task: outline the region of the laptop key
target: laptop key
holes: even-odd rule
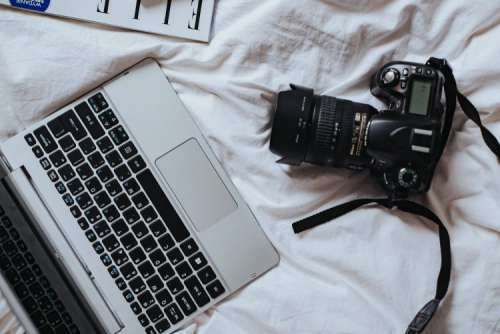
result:
[[[71,212],[74,217],[77,218],[81,217],[82,214],[80,209],[75,205],[74,207],[73,205],[70,209]]]
[[[139,152],[138,151],[137,149],[131,141],[129,141],[121,146],[119,149],[120,152],[125,160],[127,160]]]
[[[93,206],[91,208],[86,210],[85,213],[85,215],[88,220],[91,224],[93,224],[102,219],[102,216],[97,207]]]
[[[26,142],[29,146],[34,146],[36,144],[36,140],[32,134],[26,134],[24,138]]]
[[[93,141],[88,137],[86,139],[82,140],[79,144],[80,149],[82,150],[83,154],[88,155],[95,151],[96,147]]]
[[[196,303],[199,307],[203,307],[204,306],[210,302],[210,299],[204,289],[202,285],[196,277],[197,276],[192,276],[185,281],[185,285],[187,289],[193,298]]]
[[[126,289],[127,288],[127,284],[124,279],[120,277],[116,281],[115,279],[115,283],[119,289],[120,290],[122,291]]]
[[[117,278],[120,274],[120,272],[119,272],[117,267],[113,265],[109,267],[108,270],[109,273],[112,278]]]
[[[146,328],[145,331],[146,334],[157,334],[157,332],[154,327],[150,326]]]
[[[201,281],[203,284],[207,284],[216,278],[216,275],[212,268],[209,266],[205,267],[205,268],[198,272],[198,276]]]
[[[129,254],[133,263],[137,265],[146,260],[146,256],[142,249],[139,247],[134,248]]]
[[[119,210],[122,211],[128,208],[131,204],[131,203],[127,195],[123,193],[116,197],[115,197],[114,201]]]
[[[58,146],[53,137],[45,126],[42,126],[34,131],[34,134],[41,145],[44,151],[48,154],[52,152],[58,148]]]
[[[75,196],[84,191],[84,187],[80,180],[76,178],[66,184],[70,192],[73,196]]]
[[[84,181],[93,176],[93,172],[89,164],[88,163],[84,163],[76,168],[76,171],[77,173],[83,181]]]
[[[47,324],[47,321],[44,316],[42,312],[38,311],[36,311],[30,315],[30,317],[36,327],[42,327]]]
[[[190,238],[181,244],[180,247],[185,256],[188,257],[192,255],[199,250],[198,246],[192,238]]]
[[[111,256],[117,266],[120,266],[128,261],[128,257],[126,253],[123,249],[120,248],[113,253],[112,252]]]
[[[172,235],[168,234],[158,239],[161,247],[165,252],[175,246],[175,242],[171,236]]]
[[[166,262],[167,259],[166,258],[162,250],[161,249],[157,249],[149,255],[151,262],[157,267],[161,265]]]
[[[115,150],[109,153],[105,156],[107,161],[112,168],[114,168],[121,164],[123,161],[121,157],[117,151]]]
[[[49,178],[52,182],[55,182],[59,180],[59,176],[55,170],[50,170],[47,174]],[[64,191],[63,194],[65,191],[64,189]],[[59,190],[58,191],[59,193]]]
[[[75,149],[68,154],[68,158],[71,163],[73,166],[77,166],[85,160],[83,155],[79,149]]]
[[[69,194],[64,194],[62,198],[66,205],[68,206],[72,206],[74,204],[74,200],[72,196]]]
[[[137,179],[152,202],[154,206],[160,215],[177,242],[180,242],[188,238],[190,234],[173,207],[153,175],[150,170],[146,170],[137,175]]]
[[[44,158],[40,160],[40,164],[44,170],[48,170],[51,166],[51,165],[50,161],[46,158]]]
[[[146,279],[153,275],[155,272],[154,268],[150,262],[148,261],[145,262],[138,266],[138,269],[144,279]]]
[[[184,258],[182,254],[178,248],[175,248],[173,249],[167,253],[167,256],[169,260],[172,265],[176,265],[181,262]]]
[[[134,314],[136,314],[136,315],[141,313],[142,311],[142,310],[139,303],[135,302],[130,305],[130,306]]]
[[[198,253],[190,258],[189,257],[189,261],[194,270],[197,271],[204,267],[208,263],[205,257],[200,253]]]
[[[149,206],[147,207],[141,211],[141,215],[145,222],[148,223],[152,222],[154,220],[158,217],[157,213],[155,211],[152,206]]]
[[[96,169],[101,166],[105,162],[104,159],[100,153],[96,151],[97,152],[95,152],[88,156],[88,160],[91,166],[95,169]]]
[[[61,150],[58,150],[51,154],[50,154],[49,158],[56,168],[58,168],[65,164],[67,160]]]
[[[120,239],[121,243],[126,250],[129,250],[137,246],[138,244],[136,237],[131,233],[128,233]]]
[[[97,239],[97,237],[93,230],[87,230],[85,233],[85,234],[87,238],[91,243],[96,241]],[[108,259],[103,259],[101,256],[101,260],[103,260],[103,262]],[[106,255],[108,258],[110,257]]]
[[[155,222],[150,225],[151,232],[152,232],[155,237],[158,237],[162,235],[167,232],[167,231],[164,224],[161,220],[156,220]]]
[[[129,231],[129,227],[128,226],[123,219],[120,219],[111,224],[111,227],[118,237],[122,236],[123,235]],[[135,236],[134,239],[135,241]]]
[[[124,164],[121,165],[115,169],[115,173],[118,179],[122,182],[126,180],[132,176],[132,175],[128,167]]]
[[[153,276],[147,280],[147,284],[153,293],[155,293],[157,292],[164,287],[164,283],[163,282],[158,275],[155,275]]]
[[[102,93],[98,93],[88,99],[88,101],[95,113],[98,113],[105,109],[109,106]]]
[[[158,246],[157,243],[154,238],[150,235],[148,235],[148,236],[141,240],[140,242],[144,250],[148,253],[155,249]]]
[[[152,323],[154,323],[158,321],[162,318],[164,317],[164,315],[162,311],[158,305],[155,305],[146,310],[147,317],[148,316]]]
[[[212,298],[215,299],[224,293],[225,293],[225,290],[220,281],[217,280],[210,284],[206,287],[207,291]]]
[[[98,207],[102,209],[111,203],[111,200],[107,193],[104,191],[102,191],[100,192],[94,196],[95,201]]]
[[[186,316],[188,316],[192,314],[196,311],[196,306],[193,301],[192,299],[186,291],[184,291],[177,296],[176,295],[176,300],[179,305]]]
[[[111,252],[118,248],[120,245],[119,241],[117,239],[114,235],[111,234],[104,239],[103,238],[102,242],[104,246],[108,252]],[[95,227],[98,225],[96,224],[97,225],[93,227]]]
[[[99,237],[102,238],[109,234],[111,231],[109,227],[105,221],[101,221],[101,222],[95,224],[94,226],[94,230]],[[103,242],[108,250],[109,251],[111,251],[115,249],[120,245],[114,236],[115,235],[111,235],[110,238],[114,238],[114,240],[108,240],[108,242],[106,242],[107,239],[103,240]]]
[[[132,226],[132,230],[137,238],[139,238],[139,239],[145,236],[148,232],[148,230],[145,224],[141,221]]]
[[[55,137],[58,138],[62,136],[67,133],[67,131],[63,124],[62,124],[58,118],[48,122],[47,125],[50,130]]]
[[[180,322],[184,317],[178,306],[175,304],[171,304],[164,310],[167,317],[170,321],[174,325]]]
[[[124,128],[120,125],[109,131],[109,134],[114,143],[118,146],[122,144],[128,140],[130,138],[129,137]]]
[[[146,315],[142,314],[138,316],[138,319],[141,325],[144,327],[148,326],[150,322],[149,321],[149,320]]]
[[[69,133],[70,131],[74,138],[74,139],[78,141],[84,138],[87,134],[87,133],[82,124],[73,110],[69,110],[62,115],[57,118]]]
[[[97,139],[104,135],[104,130],[99,122],[86,102],[82,102],[74,108],[76,112],[81,119],[83,123],[86,127],[90,134],[93,139]]]
[[[36,158],[39,158],[43,156],[44,155],[43,151],[41,147],[37,145],[38,146],[36,146],[32,148],[32,152],[33,152]]]
[[[105,186],[109,194],[113,197],[120,193],[122,191],[122,187],[121,186],[116,179],[114,179],[106,184]]]
[[[92,205],[93,202],[91,197],[90,196],[87,192],[84,193],[76,197],[76,201],[79,206],[82,210],[85,210]]]
[[[112,150],[114,147],[113,143],[111,141],[108,136],[105,136],[97,141],[97,145],[103,154],[105,154]]]
[[[58,171],[62,179],[66,182],[67,182],[72,179],[76,175],[75,172],[72,167],[68,164],[66,164],[66,165],[60,168],[59,169]]]
[[[99,118],[104,128],[108,129],[112,127],[117,124],[118,124],[118,120],[115,115],[111,109],[108,109],[99,115]]]
[[[176,270],[178,274],[181,279],[185,279],[191,275],[193,271],[192,270],[186,261],[183,262],[176,266]]]
[[[75,142],[71,136],[72,135],[66,135],[59,140],[59,145],[65,153],[75,148],[76,146]]]
[[[51,327],[54,328],[62,323],[62,320],[60,316],[56,311],[53,311],[47,314],[47,319]]]
[[[133,173],[137,173],[146,168],[146,164],[142,157],[139,155],[137,155],[137,156],[128,161],[128,164]]]
[[[98,192],[102,189],[102,185],[97,178],[97,177],[94,176],[86,181],[85,184],[90,194],[94,194]]]
[[[101,242],[98,241],[96,242],[92,245],[96,253],[100,255],[101,254],[104,252],[104,248]]]
[[[182,282],[176,277],[174,277],[174,278],[167,282],[167,286],[170,292],[174,295],[182,291],[183,287]]]
[[[149,202],[147,198],[143,192],[140,192],[132,197],[132,201],[133,201],[135,205],[138,209],[142,209],[143,208],[149,204]]]
[[[96,172],[97,175],[102,182],[105,183],[112,179],[113,178],[113,174],[111,170],[108,166],[104,166],[99,169]]]
[[[136,277],[129,282],[130,287],[132,290],[136,295],[140,293],[146,289],[146,286],[144,282],[141,277]]]
[[[125,299],[128,303],[132,303],[130,302],[134,301],[134,297],[133,293],[129,290],[127,290],[123,292],[123,295]]]
[[[139,185],[135,179],[130,179],[123,183],[123,185],[126,191],[129,195],[133,195],[139,191],[140,190],[140,186]]]
[[[120,214],[115,205],[111,204],[113,205],[111,205],[107,207],[103,210],[103,214],[107,221],[111,223],[120,217]]]
[[[136,209],[132,207],[123,212],[123,215],[128,224],[132,224],[140,219],[139,215]]]
[[[146,309],[147,308],[153,304],[155,303],[154,297],[152,295],[149,291],[145,291],[145,292],[141,294],[138,296],[138,300],[142,307]]]
[[[89,227],[89,225],[86,219],[82,217],[80,218],[79,218],[77,222],[81,229],[84,230],[88,229]]]
[[[156,299],[160,306],[164,307],[166,306],[173,300],[171,295],[170,294],[166,289],[162,289],[162,290],[156,293],[155,296]]]
[[[123,265],[120,269],[121,272],[123,276],[127,281],[131,279],[137,275],[137,271],[133,265],[131,264],[133,263],[128,262],[127,264]]]

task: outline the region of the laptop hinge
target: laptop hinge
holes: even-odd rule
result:
[[[2,179],[6,176],[10,174],[11,170],[10,171],[9,165],[5,159],[1,154],[0,156],[0,179]]]

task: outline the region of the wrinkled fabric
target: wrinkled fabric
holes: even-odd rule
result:
[[[239,190],[258,218],[265,232],[281,255],[279,266],[196,319],[183,333],[216,334],[290,333],[299,334],[403,333],[413,316],[434,294],[440,259],[437,232],[432,225],[415,216],[378,207],[365,207],[301,235],[293,235],[291,223],[312,213],[357,197],[383,195],[382,191],[367,173],[305,165],[293,168],[275,163],[276,157],[269,150],[274,93],[287,87],[290,82],[312,87],[319,93],[333,95],[383,107],[369,92],[369,77],[384,63],[393,60],[425,62],[429,56],[444,57],[451,62],[460,89],[477,106],[486,125],[500,138],[500,2],[496,1],[276,0],[217,0],[211,43],[205,44],[25,13],[0,8],[0,139],[4,140],[117,73],[146,57],[156,58]],[[483,143],[479,129],[458,110],[449,143],[436,172],[430,193],[416,199],[428,204],[446,223],[452,239],[453,269],[450,291],[426,333],[500,334],[500,164]],[[2,312],[1,323],[7,322]]]

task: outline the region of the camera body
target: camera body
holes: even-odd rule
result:
[[[385,104],[388,108],[378,111],[369,105],[341,99],[335,97],[315,95],[311,89],[292,85],[291,90],[279,92],[271,137],[270,149],[282,157],[278,162],[297,165],[304,161],[315,164],[359,170],[369,168],[385,189],[394,197],[406,197],[411,193],[425,192],[429,189],[436,164],[440,156],[443,138],[445,107],[441,100],[445,81],[443,73],[435,68],[424,64],[397,61],[386,64],[373,75],[370,87],[371,93]]]
[[[368,155],[373,158],[371,169],[386,189],[393,193],[424,192],[429,189],[436,164],[440,154],[439,149],[442,139],[444,106],[441,101],[445,80],[443,74],[434,68],[421,64],[405,62],[390,62],[382,67],[372,78],[370,90],[372,94],[386,104],[388,108],[379,112],[370,119],[367,128],[365,142]]]

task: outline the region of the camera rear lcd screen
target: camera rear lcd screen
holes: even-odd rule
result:
[[[409,108],[408,112],[412,114],[421,115],[426,116],[431,92],[432,85],[432,81],[413,80],[412,84],[412,88]]]

